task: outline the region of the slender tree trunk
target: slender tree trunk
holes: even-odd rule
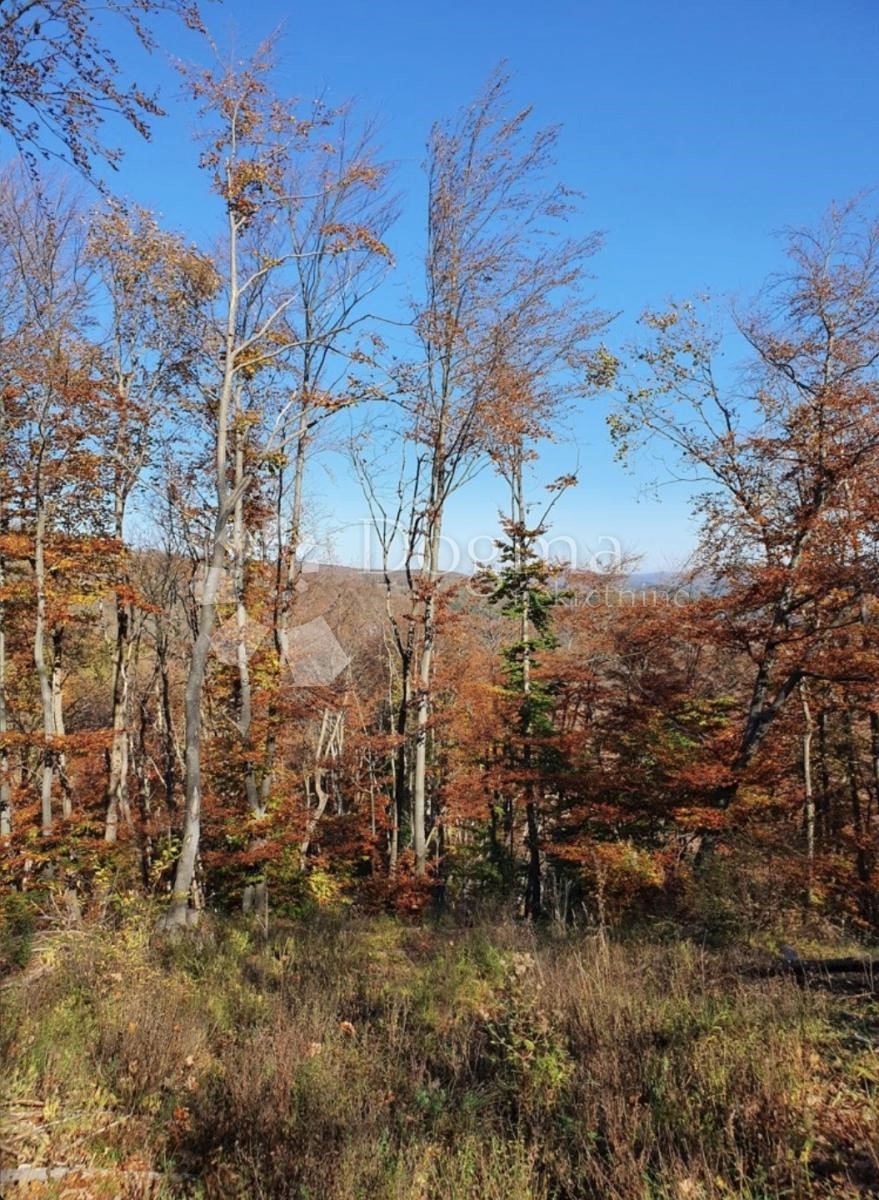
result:
[[[388,845],[388,874],[393,876],[397,869],[404,823],[410,814],[410,758],[408,731],[412,700],[412,673],[415,645],[415,620],[408,620],[404,637],[393,610],[393,584],[388,561],[387,544],[383,544],[383,564],[386,613],[399,665],[399,697],[395,697],[392,649],[388,645],[388,701],[396,742],[391,761],[393,791],[389,806],[390,826]],[[407,559],[407,578],[412,592],[412,581],[408,566],[411,560]]]
[[[148,733],[150,728],[149,697],[154,688],[152,683],[138,696],[138,718],[136,730],[132,732],[131,758],[140,818],[141,836],[141,875],[144,888],[150,888],[153,857],[153,787],[149,769]],[[155,663],[153,671],[158,671]],[[135,655],[135,673],[137,659]]]
[[[525,553],[524,539],[527,526],[527,511],[525,503],[522,458],[517,455],[512,481],[512,501],[514,532],[514,565],[521,578],[521,609],[519,634],[522,650],[522,692],[521,715],[522,756],[525,781],[525,800],[528,860],[527,882],[525,900],[525,914],[535,919],[542,915],[542,876],[540,850],[539,820],[533,775],[533,755],[531,709],[531,629],[528,582],[523,576]]]
[[[397,743],[394,751],[392,817],[389,859],[389,868],[391,875],[396,871],[400,844],[400,833],[409,805],[409,789],[408,785],[409,757],[407,742],[408,719],[411,706],[411,654],[404,654],[401,659],[401,683],[399,700],[396,706],[395,727]]]
[[[12,829],[12,795],[9,754],[6,739],[8,732],[8,718],[6,692],[7,658],[6,643],[6,606],[2,594],[6,582],[5,569],[5,557],[0,550],[0,837],[10,836]],[[0,537],[5,533],[5,520],[0,512]]]
[[[533,919],[539,918],[542,914],[542,874],[540,850],[540,834],[537,807],[533,799],[527,799],[526,804],[526,817],[528,852],[528,870],[525,903],[525,914]]]
[[[0,837],[10,836],[12,829],[12,791],[10,773],[10,760],[6,737],[8,733],[8,718],[6,684],[7,674],[6,623],[6,602],[3,594],[6,584],[6,560],[4,551],[0,547]],[[0,538],[8,532],[5,489],[5,474],[1,463],[0,466],[0,499]],[[0,390],[0,453],[6,437],[6,399]]]
[[[171,902],[161,924],[168,928],[190,925],[197,921],[195,882],[200,843],[202,792],[201,752],[202,716],[202,698],[216,614],[216,601],[226,562],[227,528],[234,511],[237,494],[230,500],[227,476],[229,465],[229,428],[236,376],[237,329],[240,301],[238,255],[238,219],[230,204],[227,209],[229,241],[229,285],[223,358],[223,376],[215,416],[214,474],[216,509],[204,582],[199,606],[195,641],[191,652],[184,697],[185,741],[185,770],[183,838],[175,873]],[[234,194],[231,163],[226,166],[227,195]]]
[[[325,811],[330,798],[329,773],[326,763],[326,758],[337,759],[341,756],[344,725],[344,712],[340,711],[332,714],[326,708],[323,713],[317,748],[315,754],[315,765],[312,775],[317,801],[315,808],[308,818],[303,838],[300,844],[300,865],[302,870],[306,870],[308,851],[316,830]]]
[[[428,727],[430,719],[433,659],[436,637],[436,583],[438,574],[442,516],[443,477],[441,467],[437,464],[434,469],[428,516],[428,527],[425,537],[425,560],[422,573],[426,592],[422,607],[421,638],[418,658],[412,818],[413,822],[413,845],[416,876],[422,876],[426,873],[427,855],[427,785]]]
[[[279,473],[276,513],[277,553],[275,568],[275,598],[273,631],[277,662],[276,688],[282,688],[284,673],[289,664],[289,632],[299,566],[296,558],[300,548],[303,504],[303,486],[307,449],[307,404],[303,397],[299,410],[293,469],[293,488],[289,520],[285,523],[283,512],[284,494],[283,472]],[[274,699],[269,703],[267,715],[268,727],[260,801],[262,811],[266,809],[274,782],[275,760],[277,749],[276,725],[279,711],[278,701]]]
[[[36,591],[36,616],[34,638],[34,662],[38,679],[42,709],[44,746],[42,756],[41,783],[41,826],[43,834],[50,834],[53,823],[52,799],[54,768],[55,711],[53,701],[51,673],[46,656],[46,638],[47,616],[45,545],[47,514],[44,503],[38,498],[36,525],[34,563]]]
[[[804,724],[802,743],[804,798],[804,807],[803,816],[806,839],[807,871],[806,903],[810,908],[814,901],[815,818],[815,805],[813,787],[811,752],[814,728],[806,681],[801,681],[799,688]]]
[[[112,713],[111,717],[112,737],[108,755],[108,774],[105,797],[105,842],[116,843],[120,816],[126,823],[130,823],[129,780],[129,672],[133,636],[132,623],[133,613],[130,601],[117,591],[115,601],[115,638],[112,687]],[[124,532],[124,497],[121,488],[117,486],[115,501],[115,534],[118,544],[122,547]],[[124,589],[129,583],[127,570],[123,568],[120,583]]]
[[[434,597],[431,593],[425,600],[423,613],[422,640],[419,653],[414,765],[412,820],[412,836],[416,876],[423,876],[426,870],[427,852],[427,801],[426,790],[427,762],[427,729],[430,716],[430,700],[431,678],[435,631]]]
[[[844,725],[848,781],[855,841],[855,860],[858,879],[862,889],[862,905],[866,915],[870,915],[872,904],[869,894],[869,885],[871,873],[869,846],[869,835],[861,795],[854,723],[851,708],[845,710]]]
[[[275,604],[273,628],[276,656],[276,688],[283,688],[284,674],[290,665],[290,629],[296,586],[300,568],[297,556],[300,548],[303,505],[303,487],[307,448],[307,406],[304,395],[298,413],[298,426],[295,442],[291,507],[286,529],[282,510],[284,497],[283,475],[279,476],[276,518],[278,544],[275,568]],[[268,705],[267,718],[268,730],[266,739],[262,783],[258,789],[252,763],[248,764],[245,780],[248,803],[252,814],[262,817],[267,810],[274,782],[277,750],[276,726],[279,714],[279,702],[274,698]],[[244,912],[267,912],[268,896],[266,881],[262,877],[245,885],[241,905]],[[239,637],[239,675],[242,685],[242,706],[246,689],[249,698],[249,680],[246,663],[242,664],[242,645]],[[243,474],[243,464],[236,458],[236,477]],[[238,603],[238,622],[241,629],[243,605]],[[250,723],[250,702],[248,697],[246,717]],[[241,539],[236,531],[236,546]],[[259,846],[259,838],[252,845]],[[241,718],[246,716],[242,707]]]
[[[823,707],[818,715],[817,725],[818,729],[819,778],[820,782],[818,813],[822,842],[826,846],[831,844],[834,832],[833,807],[828,758],[827,735],[827,710]]]
[[[175,742],[171,693],[168,634],[164,629],[158,629],[156,640],[156,649],[158,676],[157,716],[162,750],[163,783],[165,795],[165,805],[168,813],[173,812],[176,807],[177,753]]]
[[[276,632],[279,654],[285,663],[289,652],[289,633],[296,586],[300,571],[298,556],[300,550],[302,531],[304,472],[307,456],[307,407],[304,400],[299,413],[299,423],[295,444],[293,483],[290,513],[286,535],[283,540],[283,556],[279,563],[279,603],[276,624]],[[279,519],[279,533],[282,526]]]
[[[234,484],[236,496],[233,524],[234,579],[236,606],[238,693],[238,731],[244,753],[244,782],[246,798],[251,815],[262,816],[262,810],[251,746],[252,708],[252,691],[246,638],[247,628],[246,585],[246,546],[243,493],[244,475],[244,437],[240,429],[236,429],[234,457]]]
[[[131,609],[129,603],[116,596],[116,634],[114,654],[112,700],[112,738],[108,758],[108,779],[105,798],[106,815],[105,828],[105,841],[112,844],[117,840],[119,819],[130,821],[128,773],[129,769],[129,741],[128,722],[129,700],[129,673],[131,650]]]
[[[5,606],[0,602],[0,837],[10,836],[12,829],[12,792],[10,776],[10,765],[8,749],[5,741],[8,731],[8,719],[6,699],[6,648],[5,625]],[[5,585],[2,556],[0,556],[0,589]]]
[[[67,771],[66,753],[63,748],[66,733],[63,708],[63,696],[62,675],[64,626],[56,626],[52,632],[52,661],[51,682],[54,728],[59,745],[56,755],[56,765],[62,799],[62,814],[65,821],[72,817],[72,791]]]
[[[218,513],[213,539],[213,550],[206,576],[200,605],[196,639],[192,650],[184,697],[185,739],[185,802],[182,846],[176,867],[171,904],[162,923],[167,927],[191,925],[197,919],[190,908],[190,901],[195,899],[194,888],[200,841],[202,790],[201,761],[201,702],[216,611],[216,599],[224,567],[225,554],[223,508]]]

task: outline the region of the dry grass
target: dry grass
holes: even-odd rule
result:
[[[268,946],[249,928],[231,923],[179,941],[150,944],[148,917],[132,915],[113,930],[98,928],[55,935],[41,949],[42,968],[3,990],[2,1036],[7,1086],[1,1165],[77,1165],[91,1169],[90,1182],[30,1184],[30,1195],[150,1195],[166,1197],[433,1200],[556,1198],[562,1200],[714,1200],[879,1195],[877,1009],[872,998],[801,989],[788,979],[748,979],[734,956],[702,952],[692,945],[602,945],[573,936],[552,938],[512,924],[480,929],[417,928],[383,920],[313,921],[285,928]],[[164,1184],[144,1183],[146,1170],[160,1173]]]

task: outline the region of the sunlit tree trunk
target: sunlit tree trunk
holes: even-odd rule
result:
[[[414,757],[412,823],[412,838],[416,875],[425,875],[427,862],[427,787],[428,725],[430,718],[433,659],[436,639],[436,600],[435,589],[439,566],[438,562],[441,530],[441,506],[437,504],[431,506],[430,527],[425,540],[425,557],[423,573],[426,592],[422,607],[420,644],[418,650],[416,714]],[[442,494],[434,488],[434,495]]]
[[[34,549],[34,564],[36,595],[35,608],[35,623],[33,649],[34,663],[38,679],[42,711],[43,738],[44,742],[41,771],[41,827],[44,834],[51,833],[53,821],[52,801],[54,770],[54,750],[55,728],[51,668],[47,660],[46,638],[47,630],[47,611],[45,545],[47,515],[44,501],[38,494]]]
[[[229,286],[223,354],[223,374],[217,402],[214,454],[214,477],[216,508],[204,581],[199,600],[195,642],[191,652],[184,697],[185,751],[184,815],[182,844],[175,872],[171,904],[162,921],[166,927],[191,925],[197,918],[189,900],[195,901],[194,887],[200,842],[202,794],[202,697],[216,614],[216,602],[226,564],[227,528],[234,504],[230,505],[227,479],[229,422],[234,391],[236,340],[239,303],[238,260],[238,225],[231,207],[228,212],[229,254]]]
[[[4,591],[6,584],[6,559],[4,550],[0,547],[0,837],[9,836],[12,831],[12,791],[10,773],[10,760],[6,737],[8,730],[7,695],[6,691],[7,683],[6,606]],[[6,436],[5,399],[0,391],[0,453]],[[7,534],[7,522],[4,490],[0,490],[0,538]],[[4,478],[2,465],[0,465],[0,489],[4,489]]]
[[[315,752],[314,767],[309,777],[309,782],[313,784],[315,795],[315,807],[309,810],[304,834],[299,846],[301,870],[306,870],[308,852],[313,838],[331,797],[331,769],[327,764],[327,760],[338,760],[342,755],[344,731],[344,712],[324,709]]]
[[[5,557],[0,551],[0,837],[11,835],[12,827],[12,796],[9,754],[5,739],[8,732],[8,721],[6,691],[7,657],[6,644],[6,609],[5,602],[2,598],[2,590],[5,586]],[[2,520],[0,520],[0,536],[4,532]]]
[[[130,823],[129,782],[129,674],[133,635],[132,622],[133,614],[131,602],[125,593],[128,585],[127,571],[123,569],[115,595],[115,634],[112,685],[111,742],[108,753],[108,773],[105,797],[105,841],[112,844],[117,840],[119,819]],[[114,501],[114,534],[122,556],[126,554],[123,544],[125,500],[122,483],[122,464],[116,464],[113,471],[116,482]],[[126,444],[121,432],[116,443],[117,452],[121,454]]]
[[[62,815],[66,821],[72,816],[72,790],[67,771],[67,763],[64,742],[66,735],[63,702],[63,654],[64,626],[56,625],[52,632],[52,655],[51,686],[54,730],[58,747],[56,751],[56,767],[61,791],[62,807]]]
[[[804,725],[802,740],[803,782],[804,792],[803,817],[806,839],[807,871],[806,902],[810,907],[813,901],[815,847],[815,804],[813,788],[812,757],[812,746],[814,727],[806,682],[802,681],[799,688]]]
[[[108,778],[105,802],[106,806],[105,841],[112,844],[117,840],[119,819],[130,822],[130,810],[128,776],[129,770],[129,735],[128,724],[129,702],[129,672],[131,652],[131,607],[121,596],[116,596],[116,628],[114,652],[112,697],[112,741],[109,749]]]

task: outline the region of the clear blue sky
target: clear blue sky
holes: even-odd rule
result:
[[[876,122],[879,115],[879,0],[578,0],[549,0],[541,6],[519,0],[450,0],[429,4],[408,0],[346,0],[288,8],[261,0],[206,4],[205,14],[218,44],[248,49],[279,24],[284,30],[279,86],[304,98],[324,92],[331,101],[353,97],[363,112],[379,118],[386,157],[395,161],[407,211],[390,239],[399,263],[397,281],[418,280],[425,192],[420,168],[429,124],[469,100],[498,59],[508,59],[516,103],[533,103],[539,123],[562,123],[558,177],[587,194],[587,225],[607,231],[607,247],[595,261],[597,301],[603,308],[622,311],[609,340],[622,345],[643,307],[710,287],[715,294],[746,298],[780,262],[780,246],[772,234],[788,224],[814,224],[831,199],[843,199],[879,183]],[[658,467],[644,459],[633,476],[614,463],[604,428],[605,405],[594,401],[576,417],[570,443],[551,449],[546,466],[546,479],[578,462],[582,483],[559,507],[555,529],[591,546],[607,534],[644,553],[644,567],[659,568],[679,561],[692,543],[685,495],[666,487],[661,502],[639,493]],[[159,58],[138,62],[137,79],[159,84],[172,116],[157,126],[152,145],[134,144],[128,136],[123,190],[195,236],[213,239],[218,217],[195,170],[189,111],[174,100],[175,78]],[[329,455],[313,469],[311,484],[330,525],[361,518],[365,509],[339,458]],[[449,533],[459,538],[494,533],[498,494],[488,478],[478,481],[451,506]],[[168,51],[189,59],[204,54],[196,39],[163,22]],[[339,534],[339,556],[348,559],[360,538]]]

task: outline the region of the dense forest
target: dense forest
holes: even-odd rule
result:
[[[23,4],[0,20],[0,121],[11,154],[0,179],[0,886],[5,911],[0,960],[15,979],[37,937],[59,929],[62,983],[38,985],[32,1046],[58,1021],[57,996],[99,995],[137,966],[88,1045],[107,1088],[144,1122],[163,1112],[162,1151],[188,1179],[209,1163],[209,1195],[274,1196],[783,1196],[875,1194],[875,1115],[853,1101],[845,1131],[823,1129],[813,1177],[785,1071],[813,1051],[795,982],[761,983],[726,1009],[732,1057],[719,1084],[697,1031],[717,1029],[715,979],[746,968],[700,964],[681,947],[634,958],[612,940],[638,935],[716,948],[784,937],[871,939],[879,918],[879,224],[871,198],[831,206],[816,227],[788,231],[762,293],[732,310],[698,297],[643,312],[633,344],[611,351],[614,316],[602,308],[601,241],[578,194],[556,178],[557,131],[513,104],[503,67],[458,114],[440,115],[428,136],[420,268],[397,264],[394,229],[408,210],[372,124],[352,105],[302,104],[279,91],[273,41],[249,58],[182,70],[213,203],[213,236],[200,245],[102,181],[108,112],[144,132],[161,111],[146,93],[126,90],[79,2]],[[606,421],[622,462],[647,451],[690,491],[699,543],[685,571],[647,576],[621,553],[581,562],[552,554],[556,502],[583,479],[547,476],[542,453],[584,404]],[[316,551],[312,461],[332,444],[360,485],[372,552],[369,564],[329,563]],[[445,569],[448,507],[480,473],[494,473],[509,499],[493,522],[494,551],[472,571]],[[157,12],[200,25],[194,9],[123,1],[116,10],[148,48]],[[720,1089],[714,1118],[687,1107],[687,1071],[699,1096]],[[210,1070],[208,1042],[241,1026],[250,1042],[227,1046]],[[612,1107],[619,1088],[643,1109],[641,1133]],[[295,1160],[271,1114],[298,1111]],[[464,1150],[444,1175],[430,1147],[451,1139]],[[200,987],[227,1006],[201,1029]],[[590,1136],[563,1123],[592,1105]],[[292,1043],[282,1027],[291,1010],[305,1015]],[[400,984],[393,1004],[370,965]],[[605,1076],[577,1074],[599,1052]],[[590,969],[568,938],[589,938]],[[375,1053],[357,1039],[372,1020]],[[92,950],[68,939],[91,927]],[[549,988],[559,1011],[541,1016]],[[222,1145],[240,1155],[221,1170]]]
[[[875,917],[879,747],[876,641],[879,294],[879,226],[858,206],[831,210],[818,230],[794,232],[770,290],[734,322],[746,354],[737,369],[718,362],[725,330],[691,301],[642,316],[642,341],[622,363],[601,342],[609,321],[588,295],[597,238],[562,185],[549,185],[555,136],[508,106],[503,75],[430,136],[424,272],[405,343],[388,335],[371,299],[393,264],[394,180],[352,111],[298,110],[272,93],[268,49],[252,63],[189,75],[204,135],[201,159],[215,190],[219,251],[191,245],[137,206],[106,198],[88,209],[68,189],[11,166],[3,177],[3,435],[0,483],[0,723],[5,887],[90,889],[96,877],[168,897],[167,922],[186,923],[203,907],[298,906],[325,895],[360,904],[403,908],[496,901],[524,914],[614,920],[633,908],[686,913],[698,874],[727,873],[744,887],[731,905],[807,904],[867,924]],[[554,502],[576,478],[541,479],[539,448],[583,401],[604,402],[621,456],[649,438],[695,489],[700,541],[689,575],[647,586],[620,558],[584,565],[541,557]],[[306,462],[333,420],[349,451],[381,551],[370,570],[321,569],[309,552]],[[442,571],[440,555],[447,502],[481,467],[495,471],[510,489],[492,564],[470,576]]]

